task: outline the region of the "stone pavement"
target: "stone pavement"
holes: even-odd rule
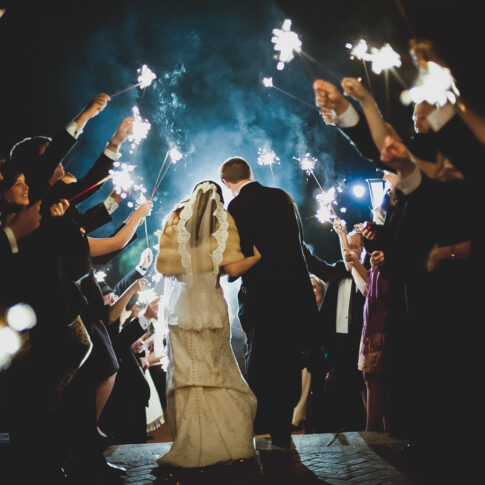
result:
[[[111,446],[105,453],[110,462],[124,466],[128,469],[123,483],[135,485],[161,484],[174,485],[242,485],[253,484],[296,485],[327,484],[331,485],[350,484],[368,485],[387,484],[398,485],[424,483],[409,467],[400,450],[405,442],[401,440],[390,438],[386,433],[368,432],[348,432],[336,434],[324,434],[292,435],[296,449],[283,450],[272,447],[270,438],[255,438],[257,453],[256,458],[238,461],[229,465],[225,464],[196,469],[182,469],[165,466],[157,467],[156,460],[169,449],[171,443],[159,443]]]

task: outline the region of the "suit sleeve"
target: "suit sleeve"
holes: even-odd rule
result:
[[[62,130],[49,144],[44,154],[35,163],[31,164],[28,174],[26,174],[28,184],[30,188],[29,197],[32,204],[41,198],[43,190],[48,186],[48,182],[57,166],[62,162],[76,143],[76,139],[69,134],[66,130]]]
[[[359,113],[359,123],[353,127],[347,128],[339,128],[340,132],[344,135],[356,151],[363,157],[374,163],[378,169],[396,172],[385,164],[380,161],[380,153],[374,143],[366,118]]]
[[[309,272],[314,274],[325,282],[328,282],[331,277],[332,277],[335,270],[335,265],[327,263],[327,262],[319,258],[313,253],[304,241],[303,246],[304,254],[307,264]]]
[[[108,223],[112,221],[112,218],[105,206],[103,201],[87,210],[84,214],[81,215],[80,221],[80,225],[85,229],[86,233],[89,233]]]
[[[117,349],[121,350],[125,349],[130,346],[143,335],[147,332],[143,329],[139,323],[138,318],[135,318],[123,326],[123,327],[117,338]]]
[[[113,288],[114,292],[118,295],[122,295],[126,290],[133,283],[137,280],[143,277],[135,268],[122,278]]]
[[[62,198],[70,199],[85,191],[85,193],[71,202],[72,205],[77,205],[88,198],[101,188],[103,184],[98,185],[89,190],[88,189],[102,180],[109,175],[109,171],[113,166],[114,160],[102,153],[86,175],[76,182],[70,184],[60,183],[56,183],[47,195],[48,206]]]

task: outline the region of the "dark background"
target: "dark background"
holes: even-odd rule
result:
[[[362,62],[350,59],[345,43],[356,43],[362,37],[377,48],[388,42],[401,54],[403,65],[398,72],[408,87],[418,75],[408,52],[409,31],[393,0],[303,1],[124,1],[89,2],[3,2],[8,11],[0,21],[0,42],[2,47],[1,98],[2,125],[0,151],[5,154],[21,138],[40,134],[52,136],[77,114],[92,96],[100,92],[111,94],[136,83],[137,69],[146,63],[159,77],[141,96],[141,90],[134,89],[113,99],[102,113],[89,122],[77,146],[66,163],[68,170],[80,177],[95,160],[122,119],[130,115],[132,106],[140,104],[142,115],[152,123],[151,131],[134,156],[124,147],[122,161],[137,164],[136,173],[142,177],[149,192],[167,149],[173,143],[186,155],[182,161],[172,166],[158,191],[152,216],[148,220],[150,247],[157,244],[156,230],[161,228],[163,217],[202,179],[217,179],[217,168],[228,156],[243,155],[252,165],[256,179],[267,185],[276,185],[288,191],[298,204],[304,224],[305,237],[319,256],[333,262],[340,257],[337,239],[329,224],[321,225],[315,217],[318,188],[314,180],[306,177],[292,157],[309,152],[319,159],[314,173],[325,188],[347,179],[338,204],[349,209],[344,217],[349,225],[370,218],[370,200],[368,194],[359,200],[350,195],[352,182],[377,176],[373,165],[359,157],[334,127],[325,126],[317,112],[273,89],[264,88],[261,81],[264,76],[272,76],[277,86],[313,104],[312,78],[299,58],[295,58],[283,71],[276,71],[271,31],[286,18],[293,19],[293,28],[301,37],[305,51],[338,76],[361,76],[367,85]],[[398,97],[402,87],[391,74],[388,79],[389,99],[385,93],[385,76],[370,73],[371,84],[381,110],[403,136],[411,129],[411,108],[399,104]],[[141,250],[146,246],[144,230],[140,226],[137,241],[111,263],[108,281],[113,283],[136,264]],[[281,159],[274,167],[275,182],[268,167],[257,166],[258,147],[270,147]],[[114,216],[114,223],[99,230],[95,235],[106,236],[131,212],[124,201]],[[113,185],[109,182],[81,208],[87,208],[110,194]],[[315,64],[309,64],[314,77],[326,77],[327,72]]]

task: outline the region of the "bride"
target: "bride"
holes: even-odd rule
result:
[[[256,264],[262,257],[254,246],[254,256],[245,258],[240,249],[238,232],[233,218],[223,207],[222,189],[213,181],[204,181],[196,185],[189,199],[182,201],[169,216],[160,238],[160,251],[157,257],[157,270],[165,276],[165,318],[168,324],[167,412],[173,441],[170,451],[159,459],[158,463],[190,468],[206,466],[225,461],[251,457],[255,453],[252,438],[257,401],[241,374],[230,345],[230,329],[227,307],[219,282],[221,275],[239,276]]]

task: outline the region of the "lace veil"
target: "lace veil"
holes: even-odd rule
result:
[[[228,236],[228,225],[227,214],[219,194],[220,189],[214,182],[205,181],[198,184],[180,212],[180,218],[177,228],[177,238],[178,248],[185,273],[181,278],[182,288],[174,289],[178,295],[173,295],[177,300],[176,310],[172,314],[171,323],[186,329],[219,328],[223,326],[224,311],[218,311],[220,297],[217,292],[219,271],[225,249]]]

